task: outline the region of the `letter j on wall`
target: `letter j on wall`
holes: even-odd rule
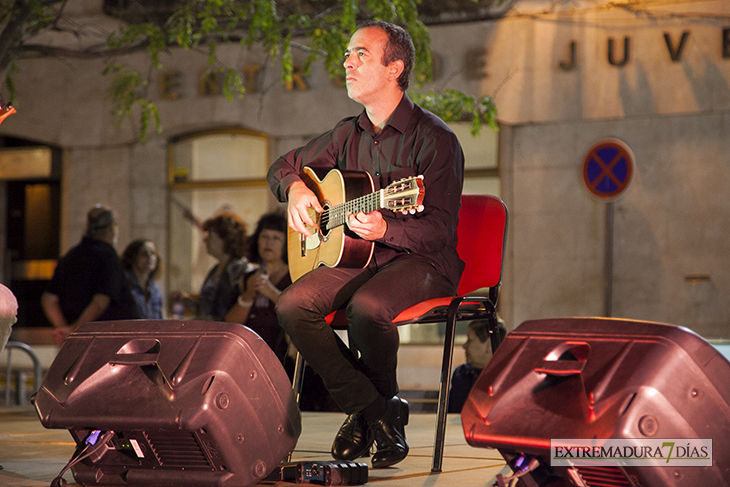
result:
[[[634,161],[632,152],[626,144],[615,138],[602,140],[594,145],[588,152],[584,159],[582,167],[582,176],[587,189],[594,195],[605,201],[613,200],[624,192],[632,179]]]

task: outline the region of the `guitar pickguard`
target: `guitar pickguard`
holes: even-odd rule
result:
[[[314,234],[307,237],[299,233],[300,239],[301,257],[306,257],[308,252],[317,249],[329,239],[329,231],[321,229],[316,230],[308,225],[306,225],[307,229]],[[308,208],[309,215],[318,225],[322,225],[321,216],[315,212],[312,208]],[[329,209],[329,204],[324,204],[323,207],[326,213]]]

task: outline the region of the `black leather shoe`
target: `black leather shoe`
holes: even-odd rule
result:
[[[384,417],[377,421],[368,423],[369,432],[375,443],[377,448],[376,452],[372,458],[372,464],[373,468],[385,468],[398,463],[405,459],[409,451],[409,447],[405,435],[405,426],[408,422],[408,402],[397,397],[395,397],[388,401],[388,408]]]
[[[361,413],[355,413],[348,416],[338,432],[334,440],[331,451],[333,458],[344,461],[353,461],[367,454],[373,442],[373,436],[368,434],[368,425]]]

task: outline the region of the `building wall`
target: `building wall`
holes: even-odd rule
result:
[[[710,338],[730,338],[730,264],[725,240],[730,234],[730,130],[730,42],[724,38],[730,6],[724,1],[616,6],[587,3],[566,5],[553,2],[519,2],[505,20],[435,26],[431,30],[433,48],[442,68],[426,89],[459,89],[474,95],[493,95],[499,109],[502,194],[510,210],[508,248],[500,310],[510,330],[529,318],[604,314],[607,282],[613,284],[612,315],[684,325]],[[317,66],[306,80],[307,88],[288,91],[279,84],[279,70],[262,52],[222,46],[218,54],[228,66],[262,65],[255,89],[236,101],[201,94],[197,76],[207,67],[205,55],[180,50],[162,58],[164,72],[174,72],[176,99],[166,99],[158,72],[148,89],[159,105],[164,131],[151,134],[144,146],[137,141],[135,121],[115,124],[106,94],[110,78],[102,76],[102,61],[23,59],[16,77],[18,113],[2,123],[0,134],[27,138],[64,147],[62,252],[82,236],[84,211],[97,202],[113,205],[120,217],[120,249],[134,238],[145,236],[156,240],[164,257],[168,243],[167,142],[177,135],[218,127],[245,127],[271,136],[271,159],[361,110]],[[590,195],[580,179],[580,166],[591,145],[606,137],[619,137],[635,153],[635,175],[626,192],[613,203],[614,221],[609,232],[606,227],[607,203]],[[614,272],[606,276],[606,246],[613,244]],[[110,22],[91,10],[80,9],[89,23]],[[143,54],[123,59],[145,72],[147,67]],[[624,38],[630,39],[630,55],[625,64]],[[575,63],[570,56],[571,42],[575,42]]]

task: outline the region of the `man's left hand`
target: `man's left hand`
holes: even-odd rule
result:
[[[349,214],[347,218],[347,225],[352,231],[365,240],[373,241],[381,238],[385,235],[387,228],[387,223],[380,212],[375,211],[370,213],[365,213],[361,212],[356,214]]]

